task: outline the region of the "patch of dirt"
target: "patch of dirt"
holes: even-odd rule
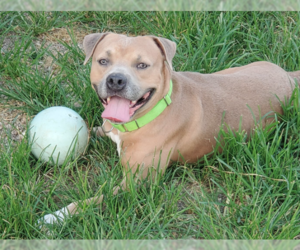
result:
[[[43,44],[43,48],[47,48],[47,49],[54,57],[58,57],[59,54],[62,55],[66,54],[69,50],[69,49],[63,45],[60,41],[64,42],[70,46],[77,45],[83,51],[83,40],[84,36],[88,34],[87,32],[77,27],[72,29],[72,31],[65,28],[56,28],[46,33],[39,35],[33,42],[37,50],[41,49]],[[38,69],[45,73],[51,73],[56,75],[60,68],[57,64],[55,64],[52,55],[46,54],[39,63]],[[71,40],[75,38],[75,41]]]
[[[2,42],[0,52],[2,54],[4,54],[8,52],[14,48],[15,44],[15,42],[20,41],[21,41],[21,37],[16,35],[14,32],[9,32],[5,37]]]
[[[56,28],[46,33],[42,34],[37,38],[42,39],[48,42],[55,43],[58,41],[56,40],[61,40],[69,44],[73,41],[72,40],[71,36],[75,36],[74,37],[79,44],[82,43],[84,36],[88,34],[89,33],[84,34],[86,33],[81,29],[79,27],[73,28],[72,31],[65,28]]]
[[[0,104],[0,142],[1,147],[7,147],[12,142],[17,142],[21,141],[24,137],[29,119],[31,119],[24,112],[18,109],[17,108],[23,106],[23,103],[16,101],[9,101],[8,100],[7,105]],[[16,109],[11,108],[11,106],[17,107],[15,108]]]
[[[9,100],[5,95],[0,95],[2,101],[6,102],[6,104],[0,103],[0,151],[8,147],[8,145],[21,141],[24,137],[26,131],[27,121],[26,113],[23,112],[17,108],[24,105],[23,103],[13,100]],[[7,53],[13,49],[17,41],[22,39],[14,33],[9,33],[2,42],[1,46],[0,53],[3,54]],[[4,84],[0,77],[0,89]],[[16,107],[15,109],[11,107]]]
[[[7,101],[7,97],[2,95],[0,99],[8,102],[5,104],[0,104],[0,150],[2,146],[6,147],[12,142],[17,142],[22,140],[25,134],[27,124],[29,119],[26,114],[17,108],[24,105],[22,102],[11,100]],[[59,40],[66,42],[69,46],[75,46],[71,38],[76,39],[77,45],[82,51],[83,47],[83,37],[89,33],[78,27],[74,27],[70,34],[66,28],[57,28],[38,36],[37,39],[33,39],[33,43],[37,50],[41,49],[42,44],[56,57],[60,54],[64,55],[69,49],[62,45]],[[54,74],[60,69],[58,65],[54,63],[52,56],[46,54],[39,63],[38,68],[43,75],[50,72]],[[9,33],[4,39],[0,45],[0,53],[3,54],[13,50],[15,42],[21,40],[21,37],[13,33]],[[3,83],[0,77],[0,88],[3,87]]]

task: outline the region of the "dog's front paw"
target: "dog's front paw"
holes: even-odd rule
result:
[[[40,219],[38,220],[38,224],[55,224],[59,222],[62,222],[64,219],[64,217],[59,216],[52,214],[48,214],[46,215]]]
[[[65,208],[64,208],[57,211],[52,214],[48,214],[43,217],[37,221],[39,225],[44,224],[55,224],[64,222],[65,220],[69,215],[68,210]]]

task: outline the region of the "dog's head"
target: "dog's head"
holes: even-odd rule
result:
[[[137,118],[143,115],[155,106],[158,101],[168,92],[172,69],[172,60],[175,54],[177,44],[167,39],[150,36],[126,37],[128,36],[109,33],[97,33],[88,35],[84,38],[83,45],[86,56],[84,64],[92,57],[91,82],[93,87],[97,93],[105,109],[101,117],[111,120],[116,123],[124,123]]]

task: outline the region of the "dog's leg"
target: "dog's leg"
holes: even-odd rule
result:
[[[38,224],[44,223],[49,224],[54,224],[58,222],[62,222],[68,217],[74,214],[76,214],[80,212],[80,209],[78,205],[81,201],[77,201],[79,202],[70,203],[68,206],[61,208],[63,209],[58,210],[52,214],[48,214],[38,220]],[[95,197],[88,199],[84,200],[85,204],[89,205],[91,203],[99,204],[101,203],[103,199],[103,195],[99,196],[101,197]]]
[[[130,157],[130,159],[127,157],[123,157],[126,159],[122,159],[123,166],[126,172],[123,180],[119,186],[114,187],[113,195],[116,195],[120,189],[122,190],[129,189],[129,180],[134,180],[134,181],[146,179],[150,173],[152,179],[156,179],[155,178],[159,171],[163,174],[170,160],[170,156],[171,148],[169,148],[166,150],[162,153],[163,152],[154,153],[156,152],[147,153],[146,156],[141,158],[141,155],[135,154],[139,156],[139,158]],[[59,222],[63,222],[67,217],[78,213],[82,211],[79,205],[81,202],[87,205],[92,204],[101,204],[103,200],[104,196],[102,195],[98,197],[94,197],[81,201],[74,202],[63,208],[51,214],[46,215],[38,221],[39,224],[43,222],[49,224],[53,224]],[[130,168],[127,166],[131,166]],[[136,163],[139,162],[139,164]]]
[[[49,224],[54,224],[59,222],[63,222],[66,218],[71,216],[80,212],[82,212],[82,210],[79,205],[81,203],[88,205],[93,204],[97,205],[102,203],[104,196],[102,195],[98,197],[94,197],[81,201],[79,201],[71,203],[67,206],[62,208],[63,209],[58,210],[52,214],[48,214],[46,215],[42,218],[38,220],[38,224],[44,223]],[[114,187],[113,194],[114,195],[116,195],[120,189],[124,190],[126,186],[125,181],[124,179],[119,186]]]

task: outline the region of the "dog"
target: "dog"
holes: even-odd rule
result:
[[[290,97],[297,81],[300,81],[300,71],[292,72],[287,72],[278,66],[268,62],[255,62],[245,66],[231,68],[211,74],[203,74],[192,72],[173,72],[172,61],[176,51],[176,44],[168,39],[151,36],[129,37],[125,35],[110,33],[95,33],[85,36],[83,45],[86,57],[84,65],[92,58],[92,63],[90,77],[92,86],[96,92],[104,107],[102,115],[104,122],[101,128],[96,128],[96,132],[102,136],[107,135],[117,144],[117,148],[124,171],[124,177],[120,185],[113,189],[114,196],[121,189],[126,190],[130,176],[135,176],[136,180],[155,177],[158,172],[163,174],[170,163],[175,161],[188,162],[195,162],[213,151],[216,144],[216,138],[223,122],[228,125],[234,130],[238,130],[242,118],[242,128],[249,135],[255,126],[255,120],[264,117],[261,122],[263,126],[273,121],[274,117],[263,115],[273,112],[282,114],[281,102]],[[77,213],[80,209],[78,200],[52,214],[44,215],[43,220],[47,223],[52,223],[63,220],[67,216]],[[100,197],[94,197],[81,202],[100,204],[104,198],[102,194]]]

